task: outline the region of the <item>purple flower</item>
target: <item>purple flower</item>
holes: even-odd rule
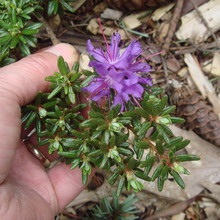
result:
[[[100,48],[94,48],[90,40],[88,40],[87,45],[87,49],[93,60],[89,62],[89,66],[94,68],[98,76],[94,77],[88,86],[83,89],[90,94],[92,100],[97,102],[103,98],[110,98],[111,94],[113,94],[113,105],[121,104],[123,110],[127,101],[132,100],[140,99],[144,91],[143,85],[147,85],[151,86],[152,82],[150,77],[144,77],[141,75],[146,75],[150,70],[150,66],[146,62],[142,62],[137,59],[142,51],[140,43],[136,41],[132,41],[122,54],[120,54],[120,49],[119,45],[121,40],[120,34],[116,33],[111,38],[111,44],[106,46],[106,52]]]

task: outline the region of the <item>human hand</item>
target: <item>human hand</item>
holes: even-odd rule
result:
[[[49,83],[45,81],[45,77],[52,74],[57,70],[57,56],[63,56],[66,62],[71,66],[78,58],[77,52],[72,46],[65,44],[59,44],[45,51],[31,55],[15,63],[0,69],[0,138],[0,216],[4,219],[29,220],[50,220],[82,191],[84,187],[81,180],[81,173],[79,169],[70,170],[69,166],[64,164],[60,164],[46,171],[42,165],[27,149],[24,142],[21,139],[21,112],[20,107],[31,102],[39,91],[47,91]]]

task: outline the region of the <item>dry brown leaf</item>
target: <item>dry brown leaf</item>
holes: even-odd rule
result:
[[[204,188],[208,189],[211,193],[210,195],[209,193],[209,197],[213,198],[214,200],[220,204],[220,185],[215,184],[211,182],[206,182],[208,181],[204,182],[201,184],[205,187]]]
[[[204,210],[206,214],[208,217],[206,220],[219,220],[220,218],[220,208],[218,207],[206,207]]]
[[[166,61],[167,68],[173,72],[178,72],[180,70],[181,66],[179,61],[174,57],[170,58],[169,57]]]
[[[152,216],[146,218],[143,220],[156,220],[163,217],[167,217],[175,215],[185,210],[194,200],[194,198],[190,198],[192,199],[184,200],[186,201],[179,202],[167,208],[157,212],[157,213]]]

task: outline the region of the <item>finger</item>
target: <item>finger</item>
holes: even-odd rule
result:
[[[51,168],[48,172],[48,174],[56,194],[57,198],[58,210],[55,211],[59,211],[61,210],[69,204],[85,187],[85,186],[82,182],[82,174],[80,169],[78,168],[71,170],[69,165],[63,164],[63,163]]]
[[[53,72],[57,71],[57,56],[63,56],[65,61],[71,66],[78,59],[78,55],[75,49],[71,45],[65,44],[59,44],[50,48],[43,52],[38,53],[29,56],[15,63],[8,66],[4,67],[0,70],[0,81],[1,85],[0,89],[4,91],[4,97],[6,93],[15,101],[21,105],[29,103],[36,95],[40,91],[46,91],[48,87],[48,82],[45,81],[45,77],[52,74]]]
[[[57,70],[57,56],[63,56],[70,66],[79,58],[76,51],[71,45],[65,44],[59,44],[43,52],[28,56],[28,57],[23,59],[18,62],[0,69],[0,107],[0,178],[0,183],[2,183],[8,174],[13,159],[15,155],[15,150],[19,143],[21,126],[21,119],[20,106],[29,103],[39,91],[44,91],[48,89],[48,84],[45,80],[45,77],[52,74]]]

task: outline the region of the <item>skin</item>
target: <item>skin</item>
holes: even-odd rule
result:
[[[71,201],[84,189],[81,179],[81,173],[79,169],[70,170],[68,166],[64,164],[60,164],[54,167],[49,170],[45,170],[41,163],[29,152],[21,138],[23,134],[21,124],[21,113],[20,106],[27,104],[33,100],[38,91],[48,91],[48,83],[44,80],[46,76],[53,74],[57,69],[57,56],[62,55],[70,66],[78,59],[78,55],[76,51],[71,45],[65,44],[60,44],[53,47],[30,56],[21,60],[16,63],[7,66],[0,69],[0,148],[0,215],[2,219],[31,220],[50,220]]]

